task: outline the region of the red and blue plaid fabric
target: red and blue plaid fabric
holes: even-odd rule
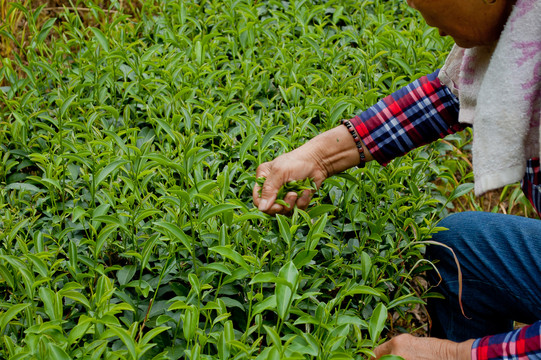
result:
[[[372,155],[383,166],[393,159],[403,155],[415,148],[464,129],[463,125],[458,123],[459,101],[437,78],[439,71],[423,77],[381,100],[369,109],[360,113],[350,121]],[[472,359],[478,360],[515,359],[519,360],[530,359],[541,359],[541,321],[533,325],[514,332],[477,339],[472,348]],[[525,194],[540,215],[541,213],[541,172],[539,159],[528,160],[526,173],[521,185]]]
[[[518,360],[541,359],[541,320],[531,325],[507,333],[476,339],[472,347],[472,359],[481,360]]]
[[[439,71],[432,74],[422,77],[394,93],[384,98],[367,110],[362,112],[350,120],[369,151],[378,162],[384,165],[396,157],[401,156],[413,149],[447,135],[464,129],[463,125],[458,123],[459,104],[457,99],[448,88],[442,85],[437,77]]]
[[[350,121],[375,160],[384,165],[393,159],[403,155],[413,149],[448,135],[464,129],[464,125],[458,122],[459,102],[447,87],[440,82],[437,76],[440,70],[422,77],[394,93],[384,98],[368,109],[360,113]],[[525,194],[541,217],[541,171],[538,159],[528,161],[526,173],[522,185]]]

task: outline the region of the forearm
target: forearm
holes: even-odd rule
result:
[[[472,354],[471,356],[472,348],[472,347],[474,340],[472,339],[457,344],[457,360],[472,360]]]
[[[327,172],[328,176],[334,175],[357,165],[360,163],[360,155],[354,140],[352,136],[344,125],[340,125],[315,137],[308,142],[297,149],[295,151],[311,154],[323,165]],[[366,161],[371,161],[373,158],[366,148],[363,143],[364,152]]]

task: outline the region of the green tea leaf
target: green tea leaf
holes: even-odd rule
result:
[[[216,246],[209,249],[211,251],[216,252],[222,256],[232,261],[243,268],[244,269],[248,271],[250,271],[250,267],[242,257],[239,253],[230,247],[226,246]]]
[[[200,269],[203,270],[212,270],[217,271],[230,275],[232,274],[229,268],[223,264],[219,263],[212,263],[201,267]]]
[[[297,254],[293,260],[294,264],[295,264],[296,268],[300,269],[311,262],[314,257],[318,254],[318,250],[303,250],[298,253]]]
[[[93,33],[95,38],[101,47],[105,52],[109,52],[109,43],[106,37],[102,32],[102,31],[98,29],[93,27],[89,27],[90,29]]]
[[[96,256],[101,252],[107,240],[111,238],[113,233],[117,230],[118,226],[119,225],[113,224],[109,224],[102,229],[99,234],[95,244],[95,252]]]
[[[64,100],[60,109],[60,116],[61,118],[65,117],[67,111],[73,102],[77,97],[77,95],[71,95],[71,96]]]
[[[92,325],[93,325],[91,319],[87,318],[86,319],[83,315],[80,319],[78,324],[71,329],[68,336],[68,341],[70,344],[74,344],[86,334],[88,333]]]
[[[278,283],[276,286],[275,290],[277,311],[279,316],[282,320],[285,320],[287,315],[288,315],[289,309],[298,285],[298,279],[299,275],[298,271],[293,262],[294,261],[290,261],[281,268],[278,276],[284,280],[288,284]]]
[[[254,316],[261,313],[266,310],[275,309],[276,307],[276,296],[274,295],[270,295],[272,296],[267,297],[262,301],[253,306],[253,314]]]
[[[129,162],[126,160],[121,159],[113,162],[109,164],[105,167],[99,171],[99,172],[96,176],[94,182],[96,187],[98,187],[105,179],[105,178],[120,167]]]
[[[59,293],[60,295],[75,301],[81,304],[87,308],[88,309],[92,308],[88,300],[85,295],[84,295],[80,292],[73,290],[65,291],[60,289]]]
[[[229,211],[240,208],[240,206],[233,204],[220,204],[218,205],[209,207],[205,211],[200,214],[199,219],[200,222],[203,222],[210,218]]]
[[[8,324],[13,320],[18,313],[27,308],[32,304],[29,303],[26,303],[22,304],[16,304],[9,307],[6,312],[0,313],[0,332],[2,332],[3,333]]]
[[[192,252],[192,240],[175,224],[163,221],[159,221],[153,223],[158,229],[161,233],[167,236],[171,236],[173,240],[179,240],[188,251]]]
[[[293,236],[290,229],[290,225],[285,216],[278,214],[277,213],[276,217],[278,224],[281,237],[288,246],[289,247],[291,246],[292,236]]]
[[[57,300],[56,293],[49,289],[44,287],[40,287],[39,290],[40,299],[43,301],[45,313],[48,315],[51,321],[60,320],[61,316],[61,307],[59,310],[60,305]]]
[[[275,329],[269,326],[265,325],[263,325],[264,328],[268,336],[275,348],[276,349],[280,352],[281,352],[282,347],[282,343],[281,339],[279,335]]]
[[[50,341],[47,345],[48,347],[50,356],[55,359],[64,360],[70,360],[72,359],[62,348],[55,344],[51,342]]]
[[[256,274],[249,283],[250,285],[258,283],[270,283],[277,284],[279,283],[287,286],[289,283],[286,279],[277,276],[273,273],[269,272],[262,272]]]
[[[139,346],[147,344],[154,338],[160,334],[170,329],[170,327],[161,326],[152,329],[147,332],[141,339],[138,344],[139,344]]]
[[[14,190],[12,189],[23,191],[28,191],[32,193],[37,193],[42,191],[44,191],[34,185],[26,183],[12,183],[7,185],[3,188],[6,190]]]
[[[475,184],[471,183],[463,183],[456,187],[452,193],[449,198],[449,201],[452,201],[468,193],[473,190]]]
[[[128,351],[129,356],[133,359],[137,359],[137,355],[136,344],[130,333],[126,330],[110,324],[106,324],[111,335],[116,335],[122,342],[126,347]]]
[[[385,326],[385,322],[387,318],[387,309],[383,303],[379,303],[374,310],[372,315],[370,318],[368,330],[369,330],[370,337],[374,343],[376,343],[381,333]]]
[[[117,273],[117,278],[120,285],[124,285],[128,283],[133,277],[136,273],[137,267],[136,265],[127,265],[118,270]]]
[[[344,293],[344,296],[348,296],[360,294],[367,294],[379,297],[385,297],[385,295],[380,291],[374,288],[364,285],[356,285],[354,286]]]

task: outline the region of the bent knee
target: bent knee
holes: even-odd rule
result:
[[[432,245],[427,248],[427,256],[432,259],[439,259],[450,256],[449,247],[455,250],[461,248],[474,237],[476,233],[475,228],[478,226],[482,226],[483,222],[479,216],[479,212],[470,211],[466,212],[455,213],[448,216],[441,221],[438,226],[446,229],[438,232],[433,235],[433,241],[439,244],[437,245]]]

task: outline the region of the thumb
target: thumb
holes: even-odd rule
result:
[[[375,358],[371,358],[371,360],[373,360],[380,359],[383,355],[387,355],[391,354],[391,350],[389,341],[386,342],[378,346],[374,349]]]
[[[256,171],[256,177],[261,178],[262,177],[266,179],[260,189],[258,185],[257,193],[258,191],[257,198],[254,196],[255,203],[259,210],[266,213],[271,214],[281,211],[282,207],[281,205],[275,204],[275,200],[280,189],[285,183],[287,178],[286,172],[279,166],[277,166],[277,158],[275,160],[261,164]]]
[[[279,181],[276,181],[276,178],[271,176],[271,178],[267,177],[262,187],[260,200],[258,208],[260,211],[265,212],[269,210],[274,203],[276,199],[277,194],[282,184],[279,183]]]

